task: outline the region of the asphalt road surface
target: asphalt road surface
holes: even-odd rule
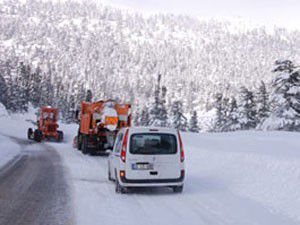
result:
[[[14,139],[17,143],[21,145],[23,150],[20,156],[0,170],[0,225],[63,225],[74,224],[72,215],[70,191],[67,183],[65,179],[64,170],[59,155],[46,144],[35,144],[26,140]]]

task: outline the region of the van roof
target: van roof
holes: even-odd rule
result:
[[[171,133],[176,134],[177,132],[177,130],[173,128],[157,127],[132,127],[128,129],[133,133],[141,133],[145,132],[146,133],[150,132],[154,132]]]

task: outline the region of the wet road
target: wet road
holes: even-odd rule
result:
[[[59,156],[54,149],[47,145],[43,144],[34,144],[25,140],[14,139],[17,143],[21,145],[23,150],[19,157],[0,170],[0,225],[63,225],[74,224],[72,214],[70,193],[68,185],[65,178],[65,173]]]

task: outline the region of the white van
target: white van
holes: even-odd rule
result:
[[[108,180],[115,180],[116,192],[125,193],[129,187],[146,187],[161,186],[172,187],[174,192],[182,192],[185,174],[184,159],[184,153],[182,141],[179,133],[176,129],[158,128],[123,128],[118,134],[114,146],[113,151],[110,153],[108,161]]]

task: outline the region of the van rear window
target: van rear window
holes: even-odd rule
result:
[[[172,134],[161,134],[144,133],[140,134],[134,134],[131,136],[130,143],[130,153],[132,154],[153,155],[174,154],[178,153],[177,152],[177,147],[176,136]]]

